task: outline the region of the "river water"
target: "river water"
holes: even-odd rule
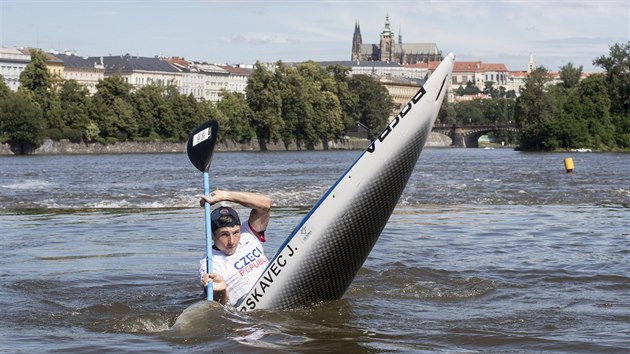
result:
[[[241,313],[205,302],[196,281],[197,262],[204,254],[203,210],[197,206],[197,196],[202,190],[202,177],[183,154],[45,156],[0,156],[0,352],[153,352],[391,352],[443,351],[524,352],[629,352],[630,341],[630,154],[584,153],[523,153],[505,149],[425,149],[398,206],[369,257],[342,299],[287,311],[260,311]],[[266,251],[270,258],[315,201],[359,155],[360,151],[319,151],[315,152],[215,153],[210,180],[212,187],[268,193],[274,201]],[[563,158],[572,156],[576,171],[565,174]]]

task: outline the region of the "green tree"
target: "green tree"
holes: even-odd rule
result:
[[[240,126],[233,128],[228,125],[232,124],[235,125],[234,122],[229,122],[232,118],[225,115],[218,107],[218,105],[223,99],[216,103],[204,99],[198,100],[198,114],[199,124],[210,119],[217,120],[219,124],[219,128],[217,140],[219,141],[234,140],[241,142],[246,142],[252,139],[252,137],[244,138],[239,140],[230,138],[235,134],[233,130],[236,129],[249,129],[250,133],[254,131],[250,124],[245,128]],[[239,102],[244,105],[246,109],[249,109],[245,100],[243,94],[229,91],[222,89],[219,93],[219,97],[222,97],[223,92],[236,95],[243,101]],[[240,121],[242,117],[235,117],[236,121]],[[232,98],[228,98],[229,101]]]
[[[63,131],[63,137],[75,142],[85,141],[89,141],[88,127],[90,123],[89,114],[89,94],[86,88],[82,86],[75,80],[67,80],[62,85],[59,93],[60,109],[60,114],[63,124],[66,128]]]
[[[16,151],[23,154],[28,154],[41,145],[45,123],[42,116],[42,111],[38,104],[36,104],[26,92],[18,92],[16,93],[11,93],[4,98],[0,100],[0,140],[7,143]]]
[[[158,126],[161,120],[174,121],[171,110],[164,97],[164,87],[152,84],[140,88],[131,94],[131,102],[135,110],[134,114],[138,123],[137,136],[138,140],[156,140],[160,138],[158,131]],[[167,135],[170,136],[176,135],[174,127]]]
[[[96,123],[104,142],[113,142],[117,140],[123,141],[133,137],[138,128],[137,122],[135,118],[134,109],[130,102],[131,87],[120,75],[115,75],[99,81],[96,87],[98,91],[91,100],[90,119]]]
[[[546,68],[539,67],[532,71],[525,81],[525,85],[516,103],[515,118],[517,124],[521,132],[520,141],[520,148],[526,150],[530,150],[553,149],[552,144],[543,143],[552,132],[548,123],[551,122],[554,116],[554,103],[551,96],[547,94],[547,86],[551,79]]]
[[[616,44],[610,47],[610,51],[608,56],[603,55],[593,61],[594,64],[606,69],[605,80],[609,97],[611,101],[611,120],[616,129],[615,138],[618,146],[622,148],[630,148],[630,41],[624,44]]]
[[[46,63],[47,59],[47,54],[38,49],[30,49],[31,61],[26,66],[20,75],[20,86],[19,90],[25,93],[31,97],[33,101],[40,105],[47,130],[44,134],[56,140],[62,137],[62,132],[64,125],[61,115],[61,107],[57,89],[62,78],[53,76],[49,71]]]
[[[455,94],[460,96],[465,95],[476,95],[480,93],[481,93],[481,91],[472,81],[468,81],[465,87],[461,87],[461,86],[457,89],[455,90]]]
[[[252,125],[256,131],[256,134],[262,151],[267,150],[266,144],[272,141],[277,141],[281,139],[281,134],[283,126],[283,121],[281,115],[282,105],[281,96],[277,86],[277,82],[274,78],[274,74],[267,69],[259,62],[257,62],[249,78],[246,93],[247,101],[250,108],[254,113],[252,117]]]
[[[630,114],[630,41],[624,44],[616,44],[610,47],[610,53],[608,57],[602,55],[594,60],[593,64],[601,67],[606,70],[606,82],[608,89],[608,94],[611,100],[611,111],[613,114],[620,113],[626,115]]]
[[[306,94],[304,104],[309,105],[309,114],[303,118],[310,120],[314,129],[315,135],[306,140],[307,146],[310,149],[314,148],[314,145],[322,141],[326,149],[328,140],[340,138],[345,132],[345,126],[342,120],[342,113],[340,101],[335,94],[337,85],[332,75],[315,62],[310,61],[302,63],[297,66],[298,71],[304,82],[303,89]]]
[[[394,104],[392,99],[387,90],[381,83],[369,76],[365,75],[353,75],[349,82],[349,89],[356,94],[358,98],[358,105],[359,121],[367,127],[368,131],[368,135],[370,139],[375,138],[386,126],[391,115]]]
[[[456,120],[458,124],[467,125],[475,125],[484,124],[484,115],[481,108],[482,103],[481,100],[473,100],[471,101],[461,102],[455,107],[456,115]]]
[[[559,75],[562,82],[562,86],[566,89],[570,89],[578,85],[580,81],[583,69],[583,67],[581,64],[578,68],[574,67],[573,63],[570,62],[566,65],[561,67],[560,70]]]
[[[315,139],[315,131],[309,118],[312,114],[310,111],[312,107],[310,107],[305,97],[306,93],[304,87],[306,83],[295,67],[288,67],[281,62],[278,62],[274,74],[274,78],[280,97],[282,103],[281,108],[281,116],[283,123],[280,135],[282,140],[286,147],[295,142],[297,143],[298,149],[301,149],[301,145],[304,140]]]
[[[341,119],[345,126],[345,131],[354,126],[359,119],[358,95],[350,90],[349,83],[350,79],[349,74],[352,71],[350,67],[339,65],[331,65],[326,68],[327,71],[331,73],[336,84],[335,90],[334,92],[340,103],[342,111],[342,115]]]
[[[5,82],[4,79],[4,78],[0,73],[0,100],[4,99],[4,98],[8,97],[11,92],[11,90]]]
[[[62,115],[61,103],[58,91],[50,91],[44,102],[40,102],[42,107],[44,119],[46,123],[45,135],[54,140],[58,140],[63,138],[63,132],[66,127]]]
[[[237,92],[231,92],[223,89],[219,94],[220,100],[216,103],[217,119],[221,125],[220,134],[223,132],[223,139],[227,139],[239,142],[251,141],[255,136],[255,132],[251,124],[253,113],[247,104],[244,94]]]
[[[482,112],[482,124],[492,125],[502,123],[505,119],[506,112],[504,110],[503,99],[494,98],[490,99],[480,100],[480,109]]]
[[[494,87],[494,82],[490,81],[486,81],[485,83],[485,87],[484,88],[483,93],[493,98],[497,98],[501,97],[499,95],[500,91]]]
[[[574,117],[577,121],[582,121],[586,122],[593,147],[601,149],[606,149],[616,146],[614,134],[615,128],[610,118],[610,112],[611,102],[609,98],[606,85],[603,76],[599,75],[591,75],[579,84],[574,94],[577,98],[580,107],[579,111],[575,112]]]
[[[456,124],[456,108],[455,108],[457,104],[455,103],[448,102],[448,100],[444,99],[438,115],[436,124],[450,126]]]
[[[33,97],[36,102],[45,102],[48,96],[48,93],[52,86],[53,78],[47,67],[46,62],[47,57],[45,53],[38,49],[30,50],[31,60],[26,66],[20,75],[20,90],[26,92]]]
[[[173,130],[169,139],[175,141],[185,141],[191,131],[205,120],[201,115],[199,109],[198,104],[192,95],[185,96],[179,93],[177,89],[173,84],[166,87],[166,101],[170,108],[173,114],[173,124],[168,127]]]

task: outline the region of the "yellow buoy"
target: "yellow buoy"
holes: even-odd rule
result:
[[[571,173],[573,171],[574,167],[573,159],[571,158],[566,158],[565,157],[564,162],[565,169],[567,173]]]

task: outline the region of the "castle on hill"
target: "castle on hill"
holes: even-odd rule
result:
[[[388,15],[386,15],[385,25],[380,35],[380,40],[378,44],[363,44],[359,23],[355,21],[355,26],[353,38],[351,60],[354,61],[370,61],[391,62],[401,64],[416,64],[421,62],[440,61],[443,59],[441,51],[438,48],[436,43],[403,43],[402,35],[400,29],[397,42],[394,33],[391,29]]]

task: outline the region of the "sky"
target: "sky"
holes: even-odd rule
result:
[[[37,47],[46,50],[73,51],[82,56],[122,55],[127,53],[139,56],[177,56],[192,60],[220,64],[249,64],[281,60],[285,62],[350,60],[355,22],[359,23],[364,44],[377,43],[388,14],[395,37],[402,33],[403,43],[436,43],[443,55],[454,52],[457,60],[505,64],[509,71],[525,71],[531,54],[536,65],[555,71],[569,63],[583,67],[586,73],[604,70],[592,64],[594,58],[610,55],[610,46],[630,42],[630,0],[565,1],[547,0],[502,1],[498,0],[465,1],[457,0],[428,1],[398,0],[321,0],[229,1],[195,0],[0,0],[0,45],[7,47]]]

